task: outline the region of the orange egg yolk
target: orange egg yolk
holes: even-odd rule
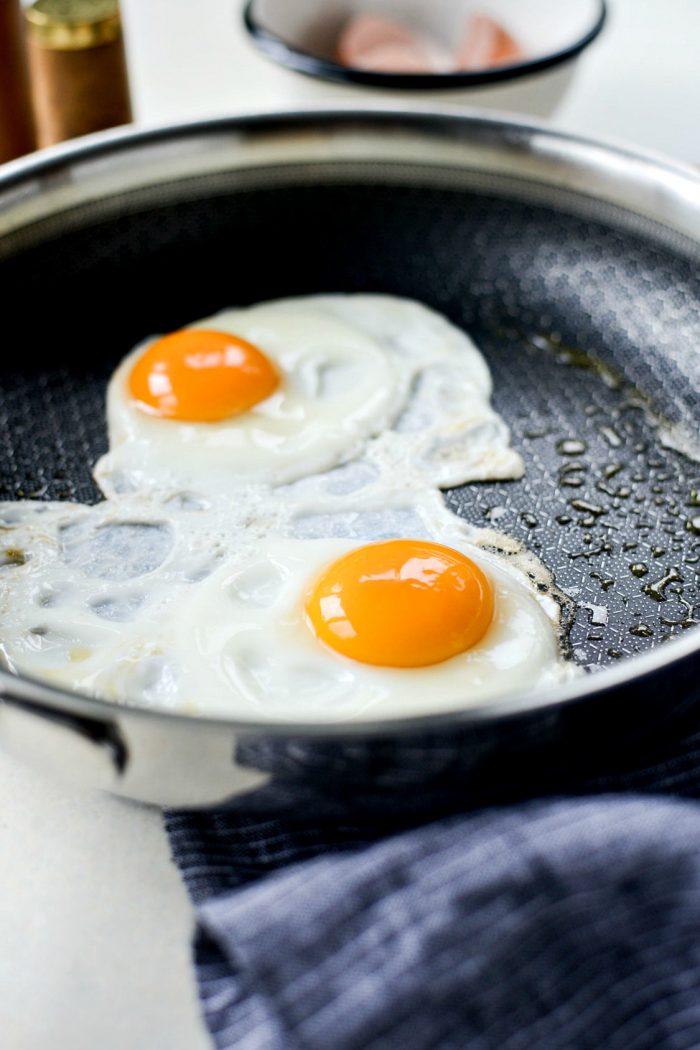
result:
[[[237,336],[214,330],[185,329],[162,337],[149,346],[134,364],[129,377],[129,392],[137,406],[146,413],[175,420],[191,422],[217,422],[244,412],[269,397],[279,385],[280,377],[274,365],[257,347]]]
[[[442,662],[471,648],[485,635],[493,619],[494,599],[492,586],[482,570],[465,555],[449,547],[419,540],[403,539],[372,544],[353,550],[329,565],[306,595],[305,609],[310,627],[319,639],[340,654],[362,663],[396,667],[418,667]]]

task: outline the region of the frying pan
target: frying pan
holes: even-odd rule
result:
[[[4,327],[0,401],[0,497],[98,501],[90,467],[105,449],[104,396],[109,373],[129,348],[149,333],[170,330],[222,307],[299,293],[375,291],[413,297],[439,310],[472,334],[493,370],[496,407],[509,423],[527,469],[523,481],[465,486],[445,494],[451,508],[470,522],[503,530],[537,553],[577,605],[567,629],[571,655],[588,673],[549,692],[511,694],[477,708],[396,722],[307,726],[246,721],[212,720],[107,703],[4,672],[0,676],[0,743],[15,753],[112,792],[163,804],[200,805],[244,795],[281,799],[300,791],[349,804],[400,807],[412,799],[465,798],[479,782],[530,768],[567,769],[605,755],[613,766],[618,749],[634,740],[675,733],[697,711],[699,654],[700,472],[695,450],[700,373],[700,181],[689,169],[535,126],[445,112],[378,110],[267,114],[163,129],[103,135],[7,166],[0,176],[0,268]]]

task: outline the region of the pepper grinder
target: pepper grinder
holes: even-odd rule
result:
[[[132,118],[126,60],[118,0],[37,0],[25,11],[32,84],[32,91],[39,146],[44,146],[96,131],[130,122]]]
[[[0,164],[31,151],[35,148],[35,136],[30,97],[27,67],[23,36],[23,27],[19,0],[0,0]]]

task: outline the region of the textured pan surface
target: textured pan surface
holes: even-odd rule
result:
[[[70,232],[48,227],[1,264],[6,339],[0,363],[0,498],[99,499],[89,469],[106,444],[103,419],[105,384],[116,362],[144,335],[174,328],[224,306],[285,295],[329,291],[374,291],[416,297],[471,331],[494,372],[495,404],[512,427],[514,443],[526,460],[526,476],[521,482],[466,486],[447,495],[451,505],[473,523],[499,528],[533,548],[580,606],[570,636],[576,660],[598,667],[658,644],[699,619],[700,466],[662,445],[648,407],[693,429],[700,389],[700,284],[697,263],[650,224],[633,233],[619,229],[611,213],[597,221],[550,207],[462,189],[342,182],[325,185],[214,189],[202,178],[195,200],[152,202]]]

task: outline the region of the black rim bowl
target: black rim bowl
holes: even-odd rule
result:
[[[553,68],[574,59],[596,39],[602,30],[607,18],[606,0],[600,0],[598,17],[588,32],[569,47],[529,61],[473,72],[434,74],[417,74],[383,73],[348,67],[327,58],[319,56],[290,44],[275,33],[258,22],[254,14],[255,0],[247,0],[242,17],[247,32],[260,51],[279,65],[310,76],[341,83],[395,90],[415,90],[430,91],[468,88],[511,81]]]

